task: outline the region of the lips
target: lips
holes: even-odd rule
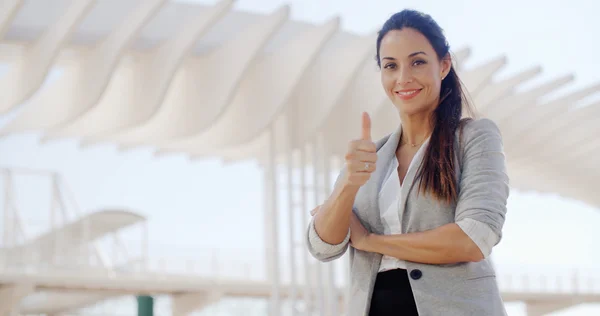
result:
[[[421,91],[423,89],[406,89],[408,90],[394,91],[394,92],[400,99],[404,100],[408,100],[413,98],[418,95]]]

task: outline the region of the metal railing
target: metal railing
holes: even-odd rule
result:
[[[60,266],[60,264],[39,264],[39,254],[34,252],[27,252],[28,243],[41,234],[53,232],[85,215],[76,200],[73,193],[61,175],[51,171],[22,168],[0,168],[0,173],[4,190],[3,199],[3,221],[0,248],[0,267],[9,265],[13,266],[18,265],[29,269],[47,267]],[[124,268],[123,263],[136,262],[138,267],[143,268],[145,260],[144,256],[137,257],[133,256],[122,239],[118,232],[112,232],[107,235],[112,241],[110,257],[106,247],[100,247],[96,241],[85,245],[74,245],[79,247],[76,251],[69,251],[71,256],[68,262],[81,262],[91,268],[101,268],[105,269]],[[47,220],[29,219],[19,205],[20,199],[43,196],[49,193],[50,198],[49,205],[49,212]],[[66,245],[60,236],[56,236],[56,241],[55,245],[57,257],[52,259],[61,261],[60,254],[65,254],[65,249],[59,249]],[[16,182],[21,177],[25,178],[30,177],[27,187],[28,191],[23,194],[18,194],[19,186]],[[43,188],[38,190],[32,189],[32,182],[44,182]],[[27,231],[27,228],[37,227],[40,232],[36,234]],[[115,262],[120,258],[122,263]],[[144,249],[140,253],[147,253]]]
[[[166,249],[162,251],[154,251],[165,255],[153,256],[144,261],[142,257],[132,257],[130,262],[124,263],[120,267],[108,268],[101,265],[94,266],[75,262],[68,262],[46,266],[28,260],[29,264],[20,264],[8,266],[8,271],[46,272],[50,270],[77,273],[93,273],[115,277],[122,275],[139,275],[145,278],[161,278],[171,276],[189,276],[204,277],[216,280],[262,281],[266,282],[267,278],[264,267],[266,263],[261,250],[245,249],[189,248],[182,248],[175,245],[162,245],[152,244],[157,249]],[[499,264],[496,277],[500,288],[502,292],[551,293],[571,293],[600,294],[600,272],[590,268],[581,268],[557,265],[545,270],[539,265],[522,265],[514,272]],[[291,285],[291,270],[286,257],[281,257],[281,285]],[[345,285],[345,276],[341,273],[336,276],[336,286],[342,290]],[[311,259],[310,265],[324,264]],[[347,264],[342,259],[337,264]],[[314,280],[319,276],[309,276]],[[560,273],[565,271],[569,273]]]

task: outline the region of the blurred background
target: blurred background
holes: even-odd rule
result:
[[[492,258],[509,315],[600,315],[600,195],[596,187],[600,176],[600,77],[598,33],[600,4],[592,0],[552,1],[413,1],[221,0],[0,0],[0,8],[0,258],[0,315],[343,315],[346,298],[347,257],[328,264],[316,262],[306,251],[305,236],[310,210],[329,194],[348,141],[360,134],[360,113],[367,110],[373,119],[374,138],[394,131],[399,119],[382,90],[374,57],[376,31],[391,14],[409,7],[428,13],[444,28],[454,56],[455,65],[480,115],[494,120],[502,129],[512,188],[502,242],[494,249]]]

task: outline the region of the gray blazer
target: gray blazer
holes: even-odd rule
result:
[[[423,194],[417,194],[419,181],[415,176],[417,168],[411,168],[405,177],[404,185],[410,187],[402,191],[401,202],[406,204],[402,224],[403,232],[416,232],[429,230],[467,217],[488,225],[500,237],[504,222],[509,188],[501,135],[495,123],[488,119],[471,120],[464,126],[462,134],[455,143],[458,161],[459,199],[454,205],[443,205]],[[440,265],[406,262],[417,307],[420,316],[465,316],[469,315],[486,316],[505,316],[506,312],[495,277],[495,272],[488,258],[483,261]],[[382,254],[360,251],[348,246],[348,237],[340,245],[330,245],[321,240],[316,233],[313,219],[309,225],[307,234],[308,250],[316,259],[325,262],[340,258],[349,248],[350,266],[350,286],[348,316],[361,316],[368,315],[374,283],[381,260]],[[377,142],[378,154],[377,168],[369,180],[358,192],[353,210],[368,231],[379,234],[384,232],[378,205],[378,196],[388,164],[394,159],[401,128]]]

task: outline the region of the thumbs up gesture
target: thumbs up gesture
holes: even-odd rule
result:
[[[346,172],[346,185],[355,186],[359,187],[365,184],[370,179],[371,173],[375,171],[377,158],[376,146],[371,137],[371,122],[369,114],[365,112],[362,115],[362,127],[361,138],[350,142],[347,153],[345,156]]]

